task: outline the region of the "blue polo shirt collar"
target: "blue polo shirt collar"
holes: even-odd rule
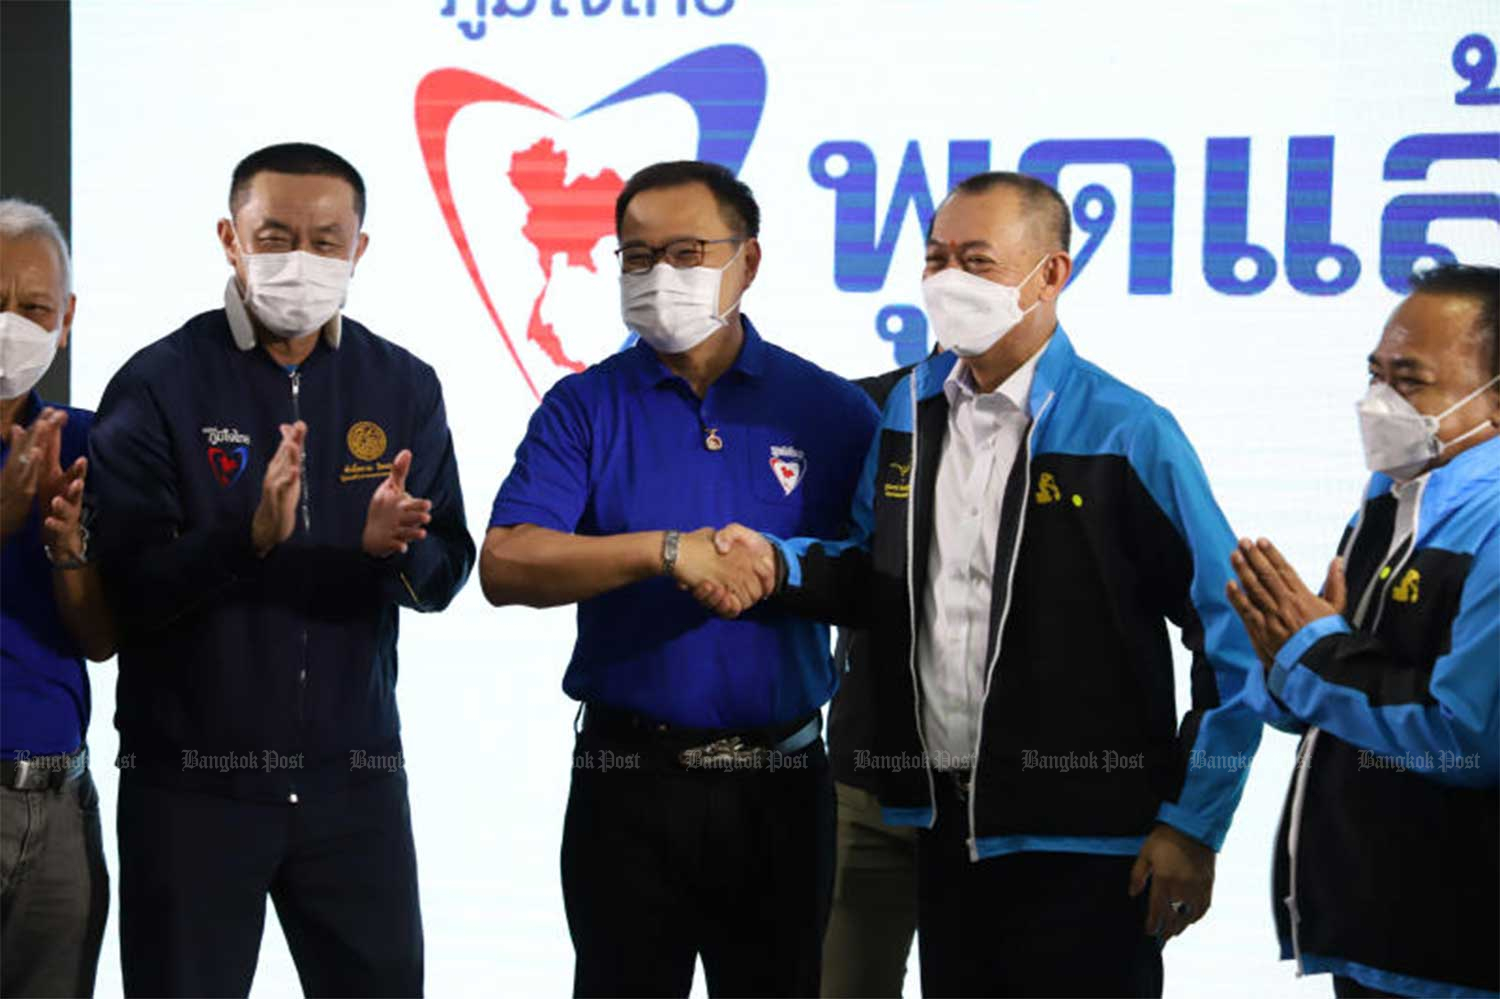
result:
[[[765,372],[767,347],[749,317],[741,314],[741,322],[744,334],[741,350],[725,374],[745,378],[757,378]],[[639,340],[631,349],[636,363],[631,368],[640,387],[656,387],[679,378],[662,361],[655,351],[643,340]]]

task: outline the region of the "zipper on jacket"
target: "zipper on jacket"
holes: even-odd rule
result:
[[[1024,442],[1023,465],[1023,489],[1015,539],[1009,556],[1005,597],[994,638],[995,648],[986,672],[986,680],[977,721],[975,747],[970,771],[967,804],[969,829],[968,848],[971,862],[978,862],[977,830],[975,806],[979,757],[983,739],[985,709],[992,688],[993,674],[1000,658],[1004,630],[1013,598],[1016,566],[1023,538],[1027,510],[1030,504],[1030,472],[1033,440],[1037,429],[1055,394],[1049,392],[1031,425]]]
[[[300,646],[300,660],[297,679],[296,712],[296,732],[300,743],[305,717],[305,695],[307,676],[309,634],[305,617],[301,623]],[[304,442],[299,468],[300,508],[303,529],[305,534],[310,533],[310,493],[307,470],[306,447]],[[294,422],[301,419],[300,406],[300,369],[290,373],[290,390]],[[289,803],[295,805],[300,802],[294,777],[289,782]]]
[[[914,490],[907,499],[906,532],[907,571],[906,587],[908,598],[909,624],[909,665],[913,686],[913,704],[917,734],[929,790],[930,817],[927,828],[935,827],[937,806],[935,784],[922,714],[922,689],[917,660],[917,626],[918,620],[917,601],[921,598],[914,590],[915,572],[914,559],[915,515],[916,495]],[[912,432],[911,459],[908,481],[915,486],[918,481],[917,474],[920,447],[918,410],[919,396],[917,386],[919,367],[908,376],[910,387]]]
[[[307,472],[306,447],[304,442],[299,468],[300,473],[300,503],[301,517],[304,531],[310,531],[310,498]],[[290,373],[291,397],[294,421],[300,420],[300,370]]]
[[[1309,729],[1300,746],[1296,762],[1292,797],[1288,819],[1288,893],[1283,900],[1288,912],[1291,931],[1293,957],[1296,977],[1304,975],[1300,942],[1300,913],[1297,901],[1298,850],[1300,842],[1300,828],[1313,752],[1321,729],[1315,726]],[[1426,481],[1419,485],[1412,517],[1411,544],[1397,566],[1393,567],[1383,583],[1378,568],[1362,593],[1351,617],[1354,627],[1358,628],[1371,609],[1373,598],[1376,609],[1375,627],[1379,623],[1386,592],[1400,575],[1400,569],[1410,558],[1415,549],[1415,539],[1419,525],[1421,500],[1426,488]],[[1340,556],[1346,562],[1364,525],[1367,501],[1362,494],[1359,515]],[[1384,568],[1393,556],[1401,551],[1406,536],[1401,533],[1401,523],[1398,519],[1394,525],[1390,545],[1380,564]],[[1398,498],[1398,516],[1400,512],[1400,502]]]

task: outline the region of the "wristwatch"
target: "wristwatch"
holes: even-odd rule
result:
[[[664,534],[662,549],[662,574],[670,576],[674,574],[676,563],[678,556],[681,532],[677,530],[667,530]]]
[[[71,570],[80,569],[88,566],[88,548],[89,534],[87,528],[80,524],[80,548],[78,556],[69,556],[65,558],[57,557],[51,545],[44,545],[44,554],[53,568],[60,570]]]

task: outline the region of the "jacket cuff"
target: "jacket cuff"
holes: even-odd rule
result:
[[[1227,830],[1219,824],[1206,819],[1183,808],[1175,802],[1163,802],[1159,809],[1156,817],[1158,822],[1172,826],[1176,830],[1205,845],[1216,853],[1220,850]]]
[[[1268,692],[1280,701],[1282,692],[1291,670],[1295,668],[1312,645],[1329,635],[1351,633],[1348,624],[1341,615],[1332,614],[1310,622],[1289,638],[1277,652],[1270,673],[1265,680]]]
[[[800,587],[802,580],[802,576],[800,560],[793,553],[787,542],[771,534],[762,534],[773,547],[776,555],[778,580],[776,592],[780,593],[789,588]]]

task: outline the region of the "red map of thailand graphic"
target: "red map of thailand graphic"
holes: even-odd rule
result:
[[[528,205],[528,217],[522,233],[536,249],[545,280],[531,311],[526,335],[557,365],[576,372],[584,369],[585,364],[568,356],[554,327],[542,319],[539,311],[552,279],[554,256],[566,253],[566,264],[597,272],[591,255],[597,242],[614,231],[614,203],[624,184],[618,174],[608,168],[593,177],[581,176],[566,183],[567,153],[557,150],[552,140],[545,138],[512,156],[508,178]]]

